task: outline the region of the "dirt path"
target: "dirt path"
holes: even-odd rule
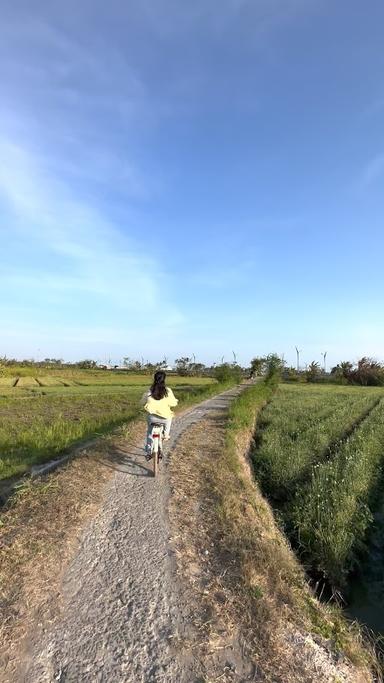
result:
[[[142,448],[118,444],[112,456],[117,470],[101,511],[85,531],[79,550],[63,578],[61,601],[63,606],[56,621],[33,648],[22,679],[31,683],[63,682],[84,683],[179,683],[192,681],[177,645],[187,627],[183,614],[181,590],[177,583],[169,540],[168,509],[169,488],[166,465],[162,467],[161,475],[155,480],[145,460]],[[198,405],[175,419],[168,449],[169,456],[176,459],[178,440],[188,427],[215,411],[226,411],[231,400],[242,391],[242,387],[238,387]]]

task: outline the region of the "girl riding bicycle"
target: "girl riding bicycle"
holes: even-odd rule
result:
[[[153,423],[164,424],[164,441],[169,440],[170,431],[173,415],[171,408],[176,406],[178,402],[171,389],[165,385],[166,373],[163,371],[157,371],[154,376],[153,383],[149,391],[144,394],[142,399],[142,403],[148,415],[148,423],[146,445],[146,451],[150,450],[149,439]]]

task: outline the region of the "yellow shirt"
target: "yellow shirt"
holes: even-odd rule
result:
[[[143,398],[146,400],[144,408],[148,413],[167,419],[173,417],[173,412],[171,408],[176,406],[178,402],[171,389],[167,387],[167,394],[164,398],[157,400],[153,398],[149,392],[146,393]]]

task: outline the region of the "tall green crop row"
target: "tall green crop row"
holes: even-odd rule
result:
[[[260,444],[253,454],[255,470],[263,488],[272,498],[281,502],[290,499],[295,493],[310,477],[313,466],[331,455],[331,449],[336,448],[338,440],[344,437],[353,426],[373,408],[378,399],[378,393],[335,392],[331,393],[322,391],[298,392],[296,386],[292,392],[290,388],[282,387],[275,399],[263,412],[259,437]]]
[[[323,571],[331,584],[342,586],[348,573],[353,567],[356,561],[356,554],[363,546],[368,527],[372,519],[370,503],[381,477],[384,461],[384,400],[382,400],[361,425],[341,447],[332,460],[315,466],[309,486],[303,491],[298,492],[296,499],[290,511],[290,517],[305,553],[319,570]]]

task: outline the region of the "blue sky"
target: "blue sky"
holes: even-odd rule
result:
[[[0,208],[1,356],[119,359],[124,356],[160,359],[194,354],[205,363],[232,358],[233,349],[241,362],[271,351],[283,353],[288,362],[295,362],[295,344],[302,348],[302,361],[321,360],[321,351],[328,351],[329,364],[366,354],[384,358],[383,286],[384,132],[384,5],[378,0],[369,3],[322,0],[196,0],[193,4],[176,0],[47,1],[3,0],[0,30]]]

